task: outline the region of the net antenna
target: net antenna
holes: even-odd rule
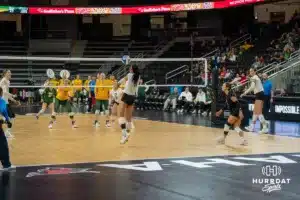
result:
[[[180,84],[182,86],[202,87],[206,87],[208,84],[208,63],[207,59],[202,57],[198,58],[139,58],[141,57],[133,58],[128,57],[130,56],[120,58],[114,57],[102,58],[98,58],[76,57],[47,57],[27,56],[0,56],[0,60],[8,60],[29,61],[52,61],[50,62],[57,61],[72,62],[76,61],[101,62],[118,62],[126,64],[127,63],[129,64],[134,62],[134,63],[155,62],[200,62],[200,61],[204,62],[204,66],[205,66],[204,70],[205,74],[204,80],[204,84],[200,85],[200,84],[196,85],[190,84]],[[172,84],[169,86],[174,86],[179,85],[177,84]],[[166,85],[156,85],[159,86],[168,86]],[[127,74],[124,74],[123,79],[124,77]]]

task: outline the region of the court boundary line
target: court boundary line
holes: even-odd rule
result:
[[[72,163],[56,164],[48,164],[24,165],[17,165],[16,168],[36,167],[58,166],[68,165],[87,164],[92,164],[111,163],[119,162],[138,161],[142,161],[159,160],[163,160],[184,159],[205,158],[209,158],[226,157],[245,156],[250,156],[269,155],[287,155],[285,154],[292,155],[300,155],[300,152],[292,152],[286,153],[288,152],[283,153],[277,152],[278,153],[274,153],[250,154],[232,154],[228,155],[202,156],[181,156],[177,157],[159,158],[151,158],[141,159],[121,160],[106,161],[92,162],[76,162]]]

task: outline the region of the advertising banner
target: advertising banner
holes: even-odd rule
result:
[[[27,7],[23,7],[7,6],[0,6],[0,13],[15,13],[26,14],[28,13],[28,9]]]
[[[76,8],[66,7],[30,7],[29,10],[29,14],[76,14],[75,9]]]
[[[94,15],[99,14],[132,14],[155,13],[170,12],[183,11],[187,11],[207,9],[218,9],[231,7],[249,4],[261,2],[265,0],[223,0],[225,1],[211,2],[194,3],[178,4],[171,4],[161,5],[145,6],[123,7],[80,7],[76,8],[68,7],[29,7],[29,14],[81,14],[79,15],[86,14]],[[2,8],[3,12],[8,12],[9,8],[8,6]]]

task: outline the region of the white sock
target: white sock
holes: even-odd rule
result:
[[[263,125],[265,126],[266,125],[266,121],[263,115],[261,114],[258,116],[259,120],[262,124]]]
[[[128,130],[131,130],[132,128],[132,122],[126,122],[126,126]]]

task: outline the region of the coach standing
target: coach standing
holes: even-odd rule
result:
[[[264,96],[263,114],[266,118],[268,118],[268,114],[271,106],[271,104],[273,101],[273,96],[272,83],[269,79],[268,81],[268,75],[264,73],[262,76],[263,80]]]

